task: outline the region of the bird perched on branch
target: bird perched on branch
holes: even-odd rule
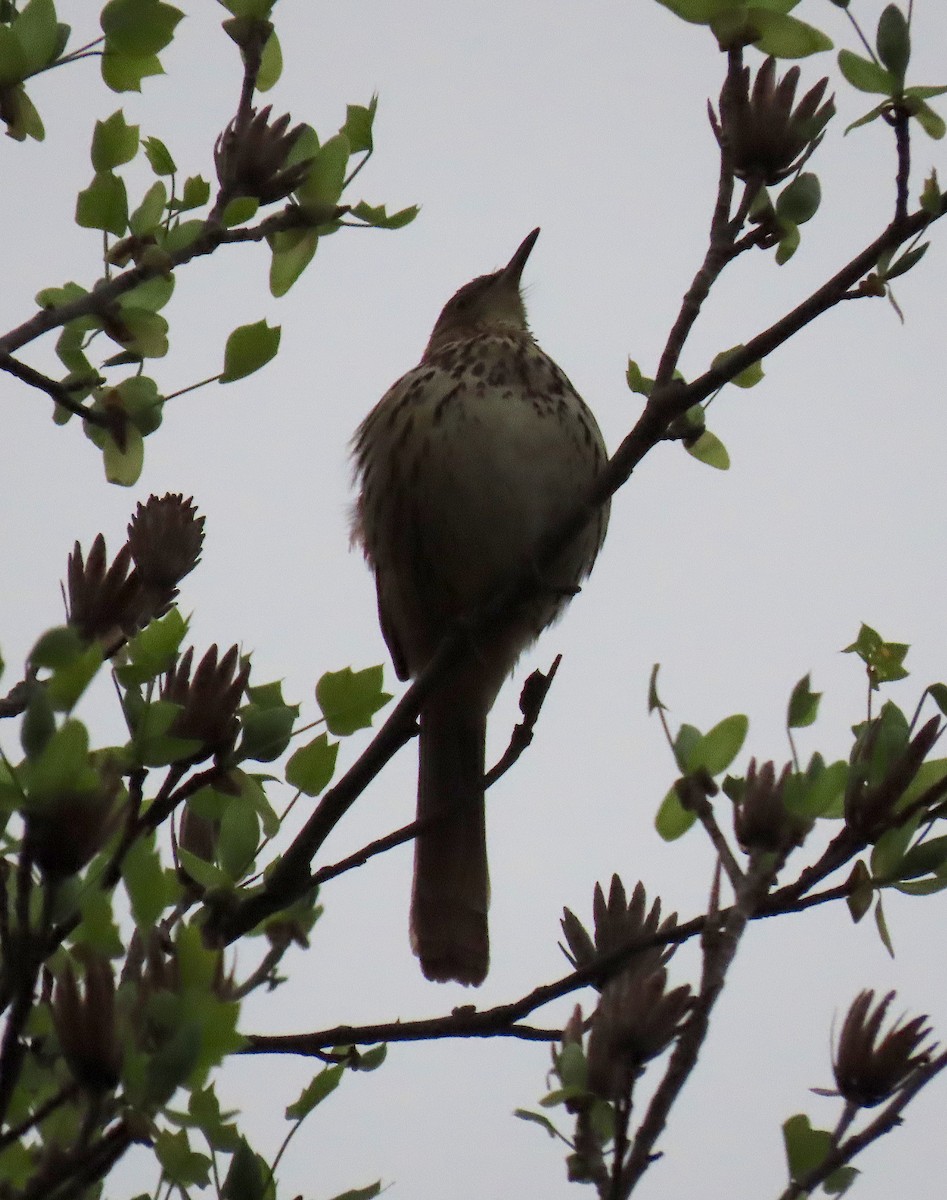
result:
[[[468,282],[443,307],[420,363],[393,385],[362,424],[353,439],[357,486],[353,531],[375,573],[381,627],[400,680],[418,676],[462,618],[477,611],[527,570],[536,569],[535,590],[510,614],[478,634],[460,661],[424,700],[420,714],[418,818],[430,822],[416,837],[410,940],[427,979],[480,985],[489,967],[488,909],[489,897],[484,805],[485,723],[498,691],[523,650],[558,616],[592,566],[607,530],[608,506],[603,505],[551,564],[535,563],[537,544],[578,509],[607,459],[596,420],[559,367],[539,348],[528,327],[520,286],[522,272],[540,231],[530,233],[503,269]]]

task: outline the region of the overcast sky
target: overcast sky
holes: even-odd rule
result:
[[[100,529],[117,549],[135,501],[170,490],[192,495],[208,522],[204,562],[182,588],[198,652],[214,641],[253,651],[256,682],[278,678],[313,717],[313,684],[324,670],[386,662],[369,572],[348,546],[349,436],[388,385],[417,362],[442,304],[463,281],[504,264],[530,228],[543,227],[525,276],[532,330],[594,410],[612,450],[641,411],[623,379],[629,354],[651,375],[683,293],[702,256],[716,181],[715,147],[704,104],[718,93],[724,64],[706,30],[683,25],[652,0],[511,0],[459,6],[420,0],[323,5],[281,0],[276,13],[287,68],[267,101],[328,136],[377,90],[376,154],[348,199],[423,206],[417,222],[399,233],[344,231],[322,242],[313,266],[282,302],[268,296],[266,250],[236,246],[182,270],[170,309],[173,352],[154,372],[167,393],[219,371],[228,330],[263,317],[283,327],[281,355],[263,372],[225,389],[215,385],[169,404],[139,484],[127,491],[106,485],[97,453],[76,425],[53,427],[46,399],[1,379],[5,436],[2,547],[8,581],[0,634],[10,682],[38,631],[62,619],[59,585],[74,538],[87,546]],[[945,678],[944,255],[940,230],[924,263],[896,286],[906,324],[881,300],[845,304],[773,356],[755,391],[726,390],[708,416],[734,461],[727,474],[704,468],[673,444],[654,451],[614,502],[608,540],[591,580],[566,616],[522,661],[491,717],[491,758],[507,744],[522,679],[561,651],[565,658],[530,751],[489,795],[493,969],[478,993],[424,982],[406,941],[412,851],[406,846],[327,886],[311,950],[289,955],[290,984],[245,1008],[245,1030],[283,1032],[441,1014],[460,1004],[494,1005],[564,973],[557,921],[563,904],[588,917],[594,883],[616,872],[686,918],[705,908],[714,858],[699,830],[669,847],[654,834],[653,816],[675,773],[657,722],[646,715],[648,672],[657,661],[671,718],[706,729],[728,713],[747,712],[752,725],[743,757],[787,759],[784,710],[793,683],[808,670],[824,698],[820,723],[799,738],[801,754],[848,755],[851,725],[864,717],[865,680],[854,658],[839,653],[866,620],[889,639],[910,642],[912,678],[887,693],[910,712],[924,684]],[[844,905],[755,926],[747,936],[697,1072],[687,1086],[641,1196],[777,1196],[785,1182],[780,1122],[797,1111],[830,1128],[839,1106],[807,1090],[831,1085],[830,1034],[861,987],[898,988],[901,1007],[928,1013],[946,1040],[945,900],[885,897],[898,959],[890,961],[868,920],[854,929]],[[380,1178],[411,1200],[570,1195],[559,1146],[510,1116],[545,1093],[548,1048],[504,1041],[395,1046],[379,1074],[351,1077],[306,1127],[282,1166],[280,1194],[318,1199]],[[91,125],[117,108],[167,143],[184,173],[212,175],[211,145],[235,108],[241,69],[215,3],[178,0],[187,13],[161,79],[145,81],[142,97],[109,94],[91,61],[51,73],[30,89],[49,131],[44,145],[5,143],[0,204],[4,233],[3,329],[27,318],[38,287],[96,277],[99,237],[71,224],[75,192],[88,183]],[[895,163],[889,130],[877,124],[843,138],[843,128],[872,104],[836,79],[838,115],[816,160],[824,203],[793,262],[777,269],[770,254],[744,258],[722,279],[681,360],[688,377],[789,309],[876,235],[891,213]],[[859,1200],[940,1194],[945,1171],[943,1079],[911,1106],[906,1125],[864,1157]],[[234,1066],[221,1089],[259,1150],[271,1156],[283,1135],[282,1111],[316,1069],[310,1062],[257,1059]],[[334,833],[320,861],[333,861],[412,818],[417,756],[408,746]],[[936,0],[915,3],[915,83],[947,83],[947,15]],[[99,744],[120,735],[114,703],[106,689],[82,709]],[[796,11],[854,47],[843,13],[826,2],[805,0]],[[912,195],[944,149],[917,133]],[[64,0],[60,11],[88,41],[93,4]],[[108,1194],[133,1196],[155,1182],[125,1166]],[[807,87],[835,65],[827,54],[802,64]],[[687,949],[674,961],[674,979],[695,978],[697,955]],[[873,29],[881,2],[854,0],[852,9]],[[25,357],[52,370],[52,339]],[[572,1002],[536,1015],[546,1025],[563,1021]],[[366,734],[341,747],[343,768],[367,742]]]

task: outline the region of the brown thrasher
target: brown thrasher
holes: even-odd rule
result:
[[[359,491],[352,530],[375,573],[381,627],[400,680],[418,675],[462,618],[478,609],[532,565],[538,542],[573,512],[606,462],[605,446],[595,419],[560,368],[538,347],[528,328],[520,287],[522,271],[538,236],[538,228],[526,238],[503,270],[474,279],[454,295],[440,314],[420,363],[392,386],[355,433],[354,454]],[[605,534],[609,510],[606,504],[557,559],[537,575],[535,593],[506,620],[489,628],[467,651],[464,659],[424,701],[420,713],[418,817],[431,822],[416,838],[410,941],[427,979],[480,985],[490,962],[487,915],[489,900],[484,801],[486,719],[501,685],[523,650],[559,614],[591,568]]]

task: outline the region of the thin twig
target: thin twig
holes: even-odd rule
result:
[[[710,1016],[720,994],[748,923],[767,891],[772,879],[772,867],[760,857],[753,860],[739,887],[735,905],[719,914],[707,914],[715,918],[703,930],[704,949],[701,988],[671,1055],[664,1076],[655,1091],[636,1134],[622,1176],[621,1196],[628,1196],[653,1160],[655,1144],[663,1132],[672,1106],[693,1070],[709,1030]]]

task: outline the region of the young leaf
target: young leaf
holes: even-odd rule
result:
[[[160,176],[174,174],[177,170],[175,162],[165,144],[155,136],[142,139],[142,146],[146,157],[154,173]]]
[[[96,174],[91,184],[77,195],[75,222],[82,227],[98,229],[120,236],[125,233],[128,223],[128,208],[125,184],[120,177],[107,170]]]
[[[896,90],[896,83],[891,73],[876,63],[844,48],[838,54],[838,64],[844,78],[856,89],[868,93],[875,93],[891,96]]]
[[[101,27],[106,38],[105,57],[112,53],[122,56],[139,57],[157,54],[171,42],[176,26],[184,14],[179,10],[161,0],[111,0],[101,12]]]
[[[307,745],[294,752],[286,765],[286,782],[309,796],[316,796],[325,788],[334,773],[338,750],[338,743],[329,743],[326,734],[322,733]]]
[[[722,720],[700,739],[687,756],[686,769],[691,772],[701,769],[706,770],[712,777],[720,774],[728,768],[743,746],[748,730],[748,718],[741,714],[736,714]]]
[[[91,151],[92,165],[97,173],[108,171],[133,159],[137,153],[139,142],[139,126],[127,124],[121,108],[104,121],[97,121],[94,128]]]
[[[792,728],[802,728],[812,725],[816,719],[822,694],[812,692],[810,688],[811,677],[807,673],[794,687],[790,698],[787,715],[787,727]]]
[[[269,280],[271,294],[276,298],[280,298],[287,293],[311,261],[316,251],[319,238],[315,229],[296,229],[284,231],[275,235],[271,241],[272,257]]]
[[[323,1069],[304,1089],[295,1102],[285,1109],[285,1119],[299,1121],[303,1119],[324,1099],[337,1087],[344,1073],[344,1066],[334,1065]]]
[[[910,58],[910,32],[907,20],[899,8],[894,4],[889,4],[882,12],[877,29],[876,46],[881,61],[897,82],[899,90],[903,85],[906,71]]]
[[[222,384],[246,377],[260,369],[276,355],[280,343],[281,327],[269,327],[264,320],[235,329],[229,336],[226,345],[224,359],[224,368],[219,380]]]
[[[676,787],[672,786],[662,802],[655,819],[655,828],[664,841],[673,841],[679,838],[690,829],[696,820],[696,814],[684,807],[677,792]]]
[[[347,736],[359,729],[370,727],[374,714],[392,698],[382,690],[383,667],[379,665],[354,672],[349,668],[325,673],[317,683],[316,698],[325,717],[329,731],[338,736]]]
[[[707,465],[719,470],[728,470],[730,466],[729,455],[724,444],[711,432],[705,429],[696,440],[684,442],[685,450],[695,458]]]

